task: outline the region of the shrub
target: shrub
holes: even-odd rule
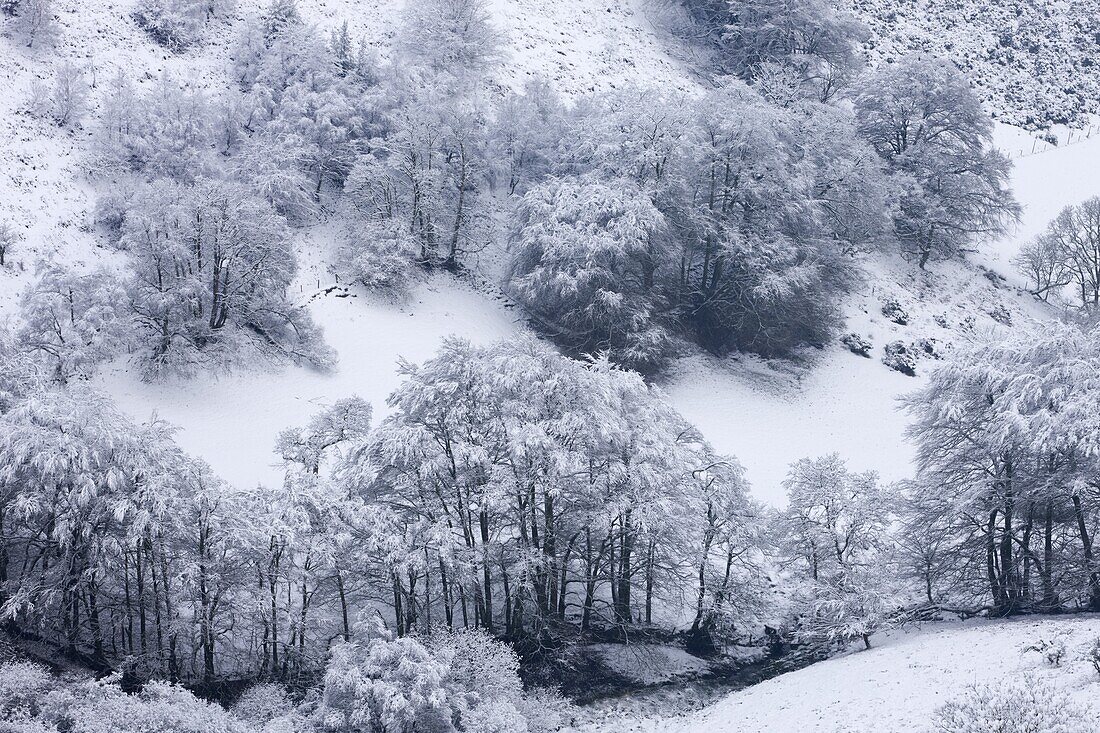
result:
[[[852,353],[869,358],[872,347],[872,343],[855,333],[848,333],[841,337],[841,341]]]
[[[939,709],[934,720],[934,730],[940,733],[1095,733],[1100,730],[1100,725],[1090,709],[1076,702],[1063,692],[1037,680],[1024,680],[1016,682],[971,687],[962,696]]]
[[[916,376],[916,358],[913,352],[901,341],[894,341],[884,347],[884,355],[882,359],[883,364],[892,369],[908,376]]]

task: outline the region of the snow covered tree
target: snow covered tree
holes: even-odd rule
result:
[[[656,321],[658,268],[666,265],[665,218],[630,180],[602,180],[594,176],[553,178],[530,189],[517,210],[509,284],[512,292],[556,339],[582,354],[609,350],[614,361],[645,370],[658,365],[668,351],[667,335]]]
[[[683,239],[676,294],[678,308],[702,344],[715,352],[735,348],[773,355],[786,354],[801,345],[825,343],[840,325],[839,297],[854,280],[852,261],[843,255],[841,242],[824,227],[815,203],[815,170],[804,162],[789,114],[772,106],[744,84],[733,82],[701,99],[696,108],[695,124],[684,140],[679,173],[683,193],[670,216]]]
[[[401,60],[431,74],[445,77],[451,82],[480,84],[491,70],[502,60],[502,39],[493,25],[488,7],[484,0],[413,0],[404,7],[394,44],[395,50]]]
[[[703,650],[713,649],[713,642],[708,636],[716,630],[733,628],[738,622],[748,621],[764,606],[757,591],[759,579],[765,574],[761,567],[763,511],[750,500],[743,468],[734,458],[714,456],[708,465],[695,471],[694,477],[701,485],[705,515],[698,560],[695,614],[691,629],[694,647]]]
[[[784,483],[788,496],[788,507],[779,515],[776,527],[781,553],[806,577],[806,583],[796,593],[799,633],[812,641],[844,644],[860,638],[869,649],[871,635],[887,625],[900,606],[888,583],[886,546],[892,508],[872,472],[852,473],[837,453],[814,459],[803,459],[793,464]]]
[[[857,74],[861,64],[859,49],[868,31],[853,15],[839,11],[826,0],[730,0],[722,47],[732,71],[747,80],[755,80],[768,63],[791,67],[814,98],[827,102]]]
[[[33,47],[37,44],[49,43],[57,33],[57,23],[54,10],[53,0],[20,0],[15,21],[15,32],[25,41],[27,47]]]
[[[0,221],[0,268],[6,264],[6,259],[21,239],[21,235],[17,232],[10,222],[4,221]]]
[[[1030,292],[1047,302],[1052,294],[1057,295],[1062,289],[1071,283],[1073,277],[1067,265],[1066,253],[1056,237],[1050,236],[1048,232],[1023,245],[1013,262],[1018,271],[1024,275],[1030,284]]]
[[[62,127],[79,124],[87,109],[88,84],[85,80],[83,71],[70,62],[64,62],[57,69],[54,76],[54,82],[50,100],[50,113],[55,122]]]
[[[526,84],[522,93],[511,93],[499,102],[491,122],[489,137],[491,149],[489,154],[494,168],[494,178],[506,179],[508,194],[517,194],[526,183],[537,181],[547,172],[555,161],[556,146],[562,139],[566,115],[564,105],[551,85],[541,78]]]
[[[126,330],[123,324],[125,296],[119,280],[104,269],[81,276],[66,271],[55,265],[47,265],[37,280],[24,294],[22,304],[22,324],[17,333],[18,348],[48,375],[48,379],[64,384],[73,379],[90,377],[99,363],[117,354],[126,342]]]
[[[863,563],[863,559],[875,551],[883,536],[889,509],[877,483],[877,476],[872,472],[852,473],[839,455],[834,453],[815,459],[801,459],[792,465],[784,482],[788,503],[781,520],[790,557],[798,559],[801,566],[812,580],[822,580]]]
[[[284,221],[263,201],[241,185],[210,181],[188,187],[163,179],[138,190],[130,202],[119,245],[132,256],[133,274],[126,284],[137,341],[141,346],[146,373],[152,376],[165,371],[188,370],[200,364],[219,361],[246,347],[256,353],[275,354],[323,366],[330,357],[305,309],[291,302],[286,292],[297,270]]]
[[[992,146],[993,123],[964,76],[947,61],[911,56],[884,66],[862,79],[854,103],[860,131],[906,185],[895,221],[895,230],[904,252],[924,268],[930,260],[956,257],[980,237],[995,237],[1004,233],[1008,224],[1018,218],[1019,208],[1008,187],[1010,161]]]
[[[1100,305],[1100,197],[1093,197],[1078,204],[1065,207],[1038,237],[1022,249],[1016,263],[1035,285],[1035,293],[1045,298],[1053,291],[1057,292],[1067,286],[1071,286],[1080,307],[1092,314]]]

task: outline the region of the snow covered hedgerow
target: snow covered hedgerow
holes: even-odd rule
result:
[[[1077,702],[1058,688],[1036,679],[1028,679],[971,687],[959,698],[948,703],[937,711],[932,730],[938,733],[1097,733],[1100,729],[1100,720],[1090,708]]]

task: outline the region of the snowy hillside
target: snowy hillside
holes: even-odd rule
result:
[[[907,418],[895,409],[895,399],[918,382],[880,364],[884,344],[934,339],[938,349],[1000,325],[988,315],[1002,307],[1018,321],[1046,317],[1027,297],[986,279],[972,267],[947,263],[923,274],[899,259],[881,258],[868,264],[871,274],[847,307],[848,329],[872,341],[872,359],[859,358],[838,344],[808,355],[804,365],[769,364],[750,356],[720,360],[697,353],[679,360],[664,385],[676,407],[722,449],[740,457],[758,497],[775,504],[782,502],[781,480],[789,464],[801,457],[840,450],[856,467],[877,470],[889,481],[908,475],[910,448],[901,437]],[[144,384],[123,365],[117,365],[99,381],[136,418],[155,413],[180,427],[180,444],[209,460],[220,474],[241,485],[279,480],[270,447],[281,428],[304,422],[317,407],[352,393],[366,398],[380,410],[395,383],[397,358],[419,360],[433,352],[442,337],[453,333],[488,342],[523,329],[523,318],[499,300],[443,277],[421,286],[406,303],[382,303],[365,294],[345,299],[317,293],[335,284],[324,263],[306,261],[296,293],[309,306],[340,356],[335,376],[325,376],[282,366],[265,375],[221,375],[201,385]],[[9,255],[15,266],[0,270],[0,314],[10,314],[40,258],[51,256],[87,268],[111,259],[90,230],[96,173],[89,149],[91,129],[63,130],[23,112],[35,83],[49,79],[48,67],[67,61],[91,64],[97,78],[107,78],[115,65],[141,70],[147,80],[170,74],[215,89],[222,81],[231,26],[217,25],[209,42],[181,56],[163,52],[130,19],[125,1],[106,3],[61,2],[58,7],[64,42],[56,53],[6,43],[0,50],[0,65],[13,82],[1,101],[6,134],[21,144],[1,151],[0,188],[14,217],[26,222],[23,245]],[[636,0],[611,3],[497,3],[492,15],[507,39],[508,59],[500,82],[519,87],[533,73],[547,77],[565,94],[579,94],[641,80],[681,91],[698,88],[688,69],[671,51],[673,42],[650,24],[655,8]],[[1025,210],[1019,234],[1000,244],[986,244],[973,257],[1014,281],[1010,254],[1065,204],[1091,195],[1086,181],[1100,159],[1100,138],[1017,159],[1012,185]],[[310,0],[300,4],[304,17],[330,29],[343,20],[383,52],[396,8],[391,4]],[[881,306],[892,298],[910,310],[911,325],[898,326],[881,315]],[[1035,146],[1034,137],[1003,127],[1005,150]],[[317,248],[309,239],[326,236],[324,227],[304,234],[300,247]],[[264,3],[241,3],[239,16],[256,12]]]
[[[936,624],[892,632],[873,649],[842,656],[760,683],[684,720],[638,724],[633,730],[674,731],[678,733],[770,733],[774,731],[804,731],[818,733],[872,733],[876,731],[930,731],[936,710],[964,694],[970,686],[1022,684],[1059,691],[1080,704],[1093,705],[1100,680],[1086,653],[1100,632],[1100,619],[1090,616],[1062,620],[1027,619]],[[1045,660],[1042,652],[1024,650],[1045,641],[1064,647],[1064,658],[1056,668]]]
[[[16,733],[627,733],[893,733],[1100,733],[1100,484],[1100,136],[1093,54],[1100,38],[1091,0],[997,3],[848,0],[0,0],[0,632],[0,730]],[[871,21],[871,39],[846,8]]]

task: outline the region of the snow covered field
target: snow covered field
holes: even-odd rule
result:
[[[1100,690],[1100,677],[1083,655],[1086,648],[1100,633],[1100,618],[1091,615],[1058,620],[1027,618],[1004,621],[975,620],[959,623],[941,623],[895,631],[877,640],[876,648],[834,658],[753,686],[685,720],[642,723],[632,730],[684,733],[877,733],[930,730],[930,721],[936,709],[966,690],[968,686],[1018,679],[1036,679],[1066,691],[1074,700],[1087,704],[1094,703]],[[1059,668],[1052,667],[1037,653],[1022,649],[1043,639],[1064,641],[1067,656]]]

